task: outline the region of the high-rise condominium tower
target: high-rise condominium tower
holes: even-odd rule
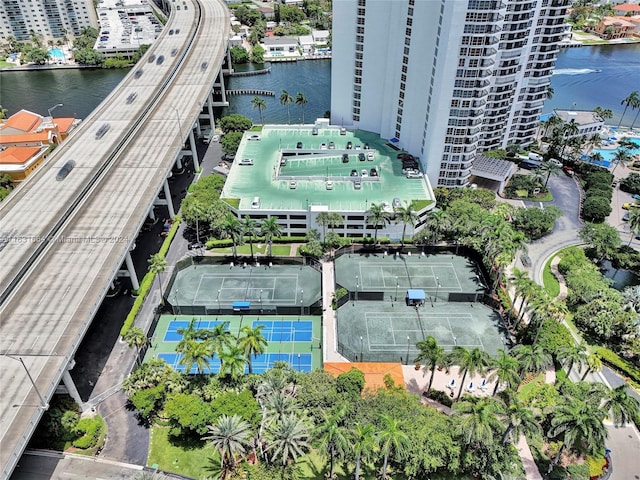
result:
[[[40,36],[45,41],[67,37],[69,39],[80,35],[84,27],[97,27],[96,10],[91,0],[0,0],[0,43],[4,43],[10,35],[19,41],[29,40],[33,34]]]
[[[468,182],[474,158],[480,152],[517,143],[526,144],[533,140],[538,119],[543,107],[560,44],[568,29],[565,20],[569,0],[334,0],[333,5],[333,38],[331,119],[333,124],[343,124],[378,133],[420,158],[433,186],[465,186]]]

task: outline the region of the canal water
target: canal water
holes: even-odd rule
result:
[[[616,116],[610,122],[617,123],[623,111],[621,100],[634,90],[640,90],[640,44],[632,45],[599,46],[565,49],[560,53],[551,85],[555,91],[554,97],[546,102],[544,112],[551,112],[554,108],[571,109],[591,109],[596,106],[612,109]],[[56,115],[70,115],[75,113],[78,117],[86,117],[110,92],[128,71],[122,70],[66,70],[0,73],[0,103],[12,113],[23,107],[45,115],[48,107],[63,102],[63,106],[56,110]],[[227,79],[227,87],[233,89],[260,89],[273,91],[276,95],[263,97],[266,102],[266,109],[262,112],[266,123],[288,123],[287,109],[279,101],[280,92],[285,88],[294,99],[298,92],[303,93],[308,102],[304,108],[305,122],[309,122],[318,117],[323,117],[330,108],[330,84],[331,60],[312,60],[300,62],[273,63],[269,74],[244,77],[232,77]],[[237,112],[247,116],[255,122],[259,122],[259,112],[251,106],[252,95],[229,96],[230,107],[215,115]],[[302,108],[290,105],[291,123],[299,123],[302,119]],[[623,125],[630,125],[638,111],[628,111],[624,118]],[[238,70],[252,67],[240,66]]]

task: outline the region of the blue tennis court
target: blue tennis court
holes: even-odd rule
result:
[[[312,337],[313,323],[309,321],[253,321],[253,328],[260,326],[264,326],[262,333],[267,342],[308,342],[312,341]]]
[[[252,368],[254,373],[263,373],[274,366],[276,362],[287,362],[293,369],[304,372],[311,372],[312,368],[312,354],[280,353],[266,353],[252,359]],[[160,353],[156,356],[163,360],[176,371],[183,373],[186,366],[179,364],[183,355],[176,353]],[[208,362],[208,366],[203,373],[208,374],[215,374],[219,373],[220,367],[220,362],[216,354]],[[194,364],[189,373],[194,374],[198,373]],[[248,365],[245,369],[245,373],[248,373]]]
[[[164,338],[164,342],[178,342],[182,340],[183,336],[178,330],[188,328],[191,322],[187,321],[171,321],[168,326]],[[221,321],[195,321],[194,326],[195,330],[200,330],[211,329],[224,323]],[[229,330],[228,325],[225,330]]]

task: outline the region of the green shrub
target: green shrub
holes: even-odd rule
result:
[[[619,356],[614,352],[604,347],[595,347],[595,351],[600,357],[603,362],[617,370],[631,379],[636,385],[640,385],[640,369]]]
[[[567,472],[570,476],[571,480],[589,480],[590,478],[589,470],[589,466],[585,464],[573,464],[566,467]]]
[[[222,239],[218,240],[214,239],[210,239],[205,243],[205,247],[208,249],[227,247],[229,247],[233,246],[233,241],[230,239]]]
[[[453,403],[453,400],[447,392],[431,389],[428,396],[432,399],[448,407],[451,407]]]
[[[72,442],[74,447],[84,449],[96,447],[104,430],[105,426],[104,422],[100,416],[95,416],[97,417],[81,419],[78,423],[75,429],[75,433],[82,436]]]
[[[598,457],[586,456],[586,465],[588,470],[587,472],[590,477],[596,477],[602,474],[603,470],[607,463],[606,459],[603,457]]]

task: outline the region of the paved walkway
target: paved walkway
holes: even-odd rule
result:
[[[348,360],[337,352],[337,313],[332,307],[332,301],[334,297],[335,289],[335,274],[333,261],[328,261],[322,258],[321,262],[322,268],[322,285],[323,307],[323,362],[348,362]]]

